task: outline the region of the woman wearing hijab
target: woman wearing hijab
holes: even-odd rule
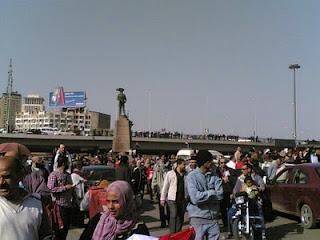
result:
[[[119,180],[112,183],[106,188],[106,193],[105,198],[107,209],[104,213],[99,213],[89,222],[88,226],[84,231],[80,238],[80,239],[105,240],[115,240],[126,239],[130,236],[135,233],[140,234],[149,235],[149,231],[144,223],[138,222],[138,213],[135,202],[133,192],[128,182]]]

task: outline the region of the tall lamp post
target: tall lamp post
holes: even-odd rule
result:
[[[300,69],[300,65],[296,64],[291,64],[290,66],[289,64],[289,69],[293,70],[293,97],[294,113],[294,129],[293,136],[296,144],[297,134],[297,128],[296,130],[297,124],[297,120],[296,115],[297,115],[296,98],[296,69]]]

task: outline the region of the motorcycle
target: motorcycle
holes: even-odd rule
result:
[[[259,215],[259,210],[257,200],[251,199],[247,196],[249,195],[245,192],[235,193],[235,204],[237,212],[232,218],[232,232],[235,240],[240,240],[238,239],[255,240],[262,239],[262,233],[263,219]]]

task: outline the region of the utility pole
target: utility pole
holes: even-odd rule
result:
[[[289,69],[293,70],[293,116],[294,114],[293,121],[294,121],[293,126],[294,124],[293,133],[293,137],[296,144],[297,136],[297,114],[296,97],[296,70],[301,68],[299,64],[291,64],[290,66],[289,64]]]
[[[11,107],[11,97],[12,93],[13,77],[12,60],[11,58],[10,60],[8,74],[8,79],[6,91],[7,99],[7,107],[6,130],[8,134],[11,131],[10,126],[10,121],[11,113],[10,115]]]

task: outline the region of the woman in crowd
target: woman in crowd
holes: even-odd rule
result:
[[[114,240],[127,239],[131,235],[135,233],[140,234],[149,235],[149,232],[145,224],[141,222],[138,222],[138,216],[135,202],[133,192],[129,184],[125,181],[115,181],[108,186],[106,190],[106,203],[107,209],[104,213],[100,213],[95,216],[89,223],[87,227],[81,235],[80,239],[107,240]]]

